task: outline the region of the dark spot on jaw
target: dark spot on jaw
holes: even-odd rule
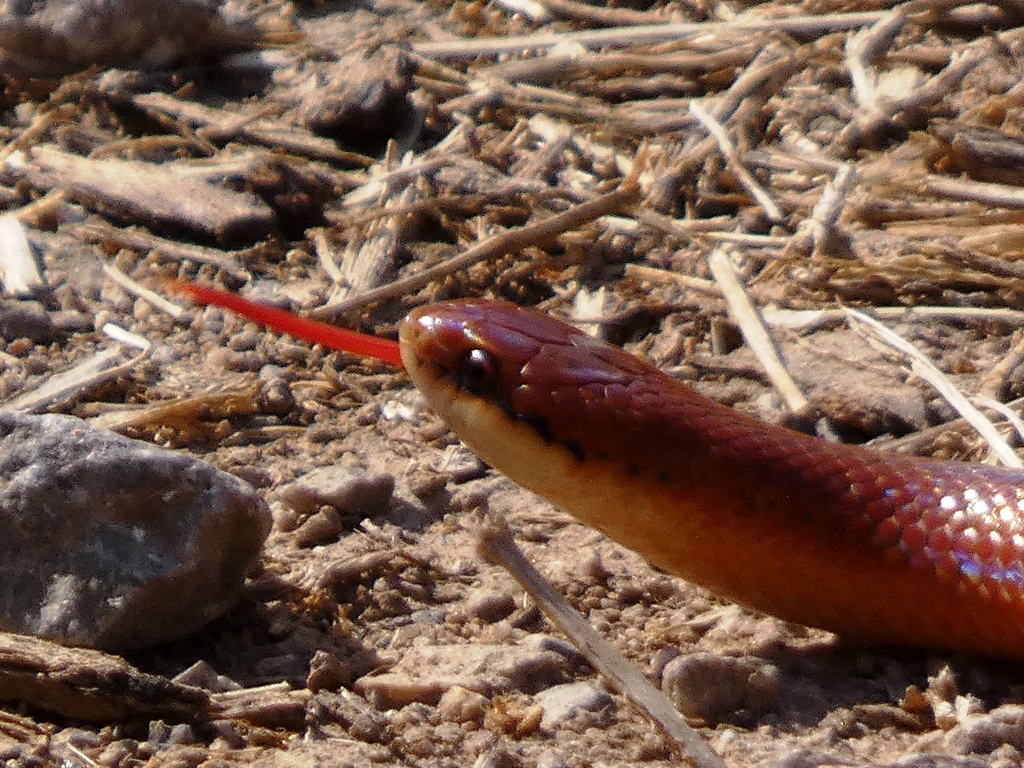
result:
[[[607,460],[611,457],[609,451],[602,449],[595,454],[595,458],[599,460]]]
[[[541,416],[529,414],[518,413],[514,416],[519,420],[533,428],[544,441],[548,443],[553,443],[555,439],[553,430],[548,419]]]
[[[627,470],[630,474],[637,475],[641,474],[641,469],[640,465],[634,462],[631,462],[626,465]]]
[[[584,462],[586,459],[586,454],[582,446],[578,441],[572,440],[567,440],[559,442],[580,462]]]
[[[660,482],[664,484],[669,484],[672,478],[669,472],[665,471],[660,471],[657,473],[657,477]]]
[[[560,445],[570,452],[578,461],[582,462],[586,461],[586,453],[581,443],[575,440],[563,440],[556,438],[549,420],[545,417],[533,414],[527,414],[514,412],[510,408],[506,410],[512,417],[529,426],[547,443]]]

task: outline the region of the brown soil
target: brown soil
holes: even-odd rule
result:
[[[1012,3],[954,8],[942,2],[911,2],[904,18],[871,5],[835,8],[826,3],[587,5],[569,0],[542,2],[550,18],[531,21],[529,5],[379,0],[359,8],[328,2],[264,7],[265,64],[244,57],[190,65],[172,75],[104,72],[9,80],[0,133],[15,157],[0,177],[0,196],[28,227],[46,260],[44,308],[57,325],[49,339],[29,327],[1,341],[0,395],[7,405],[114,343],[94,329],[113,321],[154,344],[147,357],[36,408],[72,413],[210,461],[275,497],[275,490],[314,468],[340,464],[395,476],[392,504],[365,519],[325,514],[327,535],[299,542],[304,516],[279,505],[263,568],[236,609],[196,636],[127,659],[143,671],[170,677],[200,660],[252,692],[238,710],[184,728],[143,717],[88,725],[12,703],[0,716],[0,752],[11,766],[502,766],[676,765],[668,739],[622,696],[549,729],[541,725],[537,695],[556,682],[601,681],[587,664],[566,651],[536,679],[497,672],[541,636],[560,637],[506,572],[476,555],[473,512],[482,498],[505,517],[530,559],[610,641],[654,680],[673,654],[699,651],[774,665],[775,697],[694,721],[728,766],[1018,766],[1024,754],[1024,680],[1019,665],[903,650],[854,647],[831,635],[749,613],[664,573],[482,466],[427,409],[402,373],[275,335],[219,311],[188,308],[177,318],[139,292],[175,275],[212,282],[386,335],[409,307],[454,295],[505,298],[565,317],[601,318],[603,335],[692,382],[700,392],[763,418],[859,442],[877,438],[922,454],[981,461],[987,448],[900,356],[836,311],[845,305],[874,309],[964,391],[1011,401],[1024,395],[1021,359],[1022,158],[1020,9]],[[751,301],[765,312],[784,362],[810,406],[794,417],[744,340],[707,258],[725,247]],[[529,227],[607,194],[632,174],[639,187],[553,238]],[[623,25],[704,22],[704,29],[644,40]],[[460,268],[437,266],[492,237],[520,233]],[[689,108],[695,101],[723,127],[732,145],[724,151]],[[495,651],[479,671],[458,668],[482,648]],[[486,690],[482,701],[460,691],[437,699],[454,682]],[[127,160],[112,183],[97,162]],[[760,21],[739,31],[719,23],[736,16]],[[385,677],[406,659],[410,685]],[[142,167],[158,165],[168,181],[152,182]],[[176,200],[187,180],[208,185]],[[812,320],[782,310],[835,312]],[[413,664],[428,647],[443,655]],[[114,283],[104,264],[129,278]]]

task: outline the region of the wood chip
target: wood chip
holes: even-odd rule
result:
[[[209,696],[202,690],[174,683],[164,677],[143,673],[118,657],[90,649],[70,648],[29,636],[0,632],[0,700],[23,702],[57,716],[98,723],[116,721],[164,718],[181,721],[205,717],[210,708]]]
[[[221,243],[251,241],[269,234],[275,223],[274,211],[252,194],[236,192],[200,178],[181,164],[171,162],[158,165],[124,160],[92,160],[51,147],[37,147],[18,165],[32,184],[43,189],[60,188],[72,199],[121,219],[145,224],[149,227],[167,232],[193,232]],[[13,163],[16,155],[7,161]]]

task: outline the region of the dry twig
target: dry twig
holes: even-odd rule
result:
[[[501,517],[486,513],[478,533],[478,548],[486,558],[503,566],[527,591],[556,626],[566,633],[591,664],[622,693],[643,710],[671,740],[677,753],[698,768],[725,768],[724,762],[711,750],[662,693],[652,686],[638,670],[595,631],[526,559],[513,540],[510,532]]]
[[[543,50],[570,43],[589,48],[597,48],[669,41],[700,35],[740,36],[754,32],[785,33],[796,35],[816,35],[869,25],[878,21],[884,14],[872,11],[818,16],[796,16],[768,19],[752,17],[722,22],[700,22],[619,27],[605,30],[591,30],[558,34],[547,33],[479,39],[421,43],[412,45],[413,51],[422,56],[441,59],[464,59]]]
[[[771,197],[745,168],[733,143],[722,126],[696,101],[692,101],[689,110],[704,126],[717,142],[728,165],[744,187],[758,203],[764,211],[769,220],[780,223],[785,217],[781,210]]]
[[[991,422],[975,408],[957,387],[915,347],[890,329],[867,315],[847,308],[848,315],[853,319],[868,326],[887,344],[911,358],[913,371],[931,384],[978,432],[986,440],[997,457],[1008,467],[1023,468],[1024,464],[1002,437]]]
[[[720,248],[713,251],[708,258],[709,266],[727,302],[731,315],[740,327],[741,331],[792,413],[801,414],[807,411],[809,403],[787,370],[770,335],[765,327],[757,310],[747,295],[735,272],[726,250]]]
[[[398,298],[419,290],[436,280],[482,261],[518,251],[528,246],[546,244],[559,235],[599,217],[616,211],[633,200],[637,194],[637,187],[625,182],[620,188],[563,212],[517,229],[496,235],[469,249],[460,255],[421,272],[336,304],[328,304],[309,314],[319,319],[336,318],[356,309],[378,302]]]

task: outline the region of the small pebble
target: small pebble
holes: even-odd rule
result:
[[[301,513],[310,514],[325,504],[333,507],[341,514],[355,516],[362,518],[374,516],[386,510],[394,490],[395,480],[393,475],[336,465],[313,470],[279,489],[274,497]]]
[[[237,351],[252,351],[257,349],[260,341],[265,335],[254,331],[245,330],[231,336],[228,340],[227,345],[230,349]]]
[[[664,670],[668,663],[681,655],[681,651],[677,648],[672,646],[665,646],[658,650],[650,660],[650,666],[653,673],[660,678],[663,674]]]
[[[543,691],[535,696],[535,702],[541,706],[544,711],[540,726],[547,731],[554,731],[582,713],[603,713],[601,725],[606,725],[608,717],[614,709],[615,702],[612,696],[602,689],[589,682],[580,682],[556,686]],[[589,722],[588,725],[598,725],[598,722]]]
[[[464,723],[471,722],[482,723],[489,704],[487,697],[475,691],[456,685],[445,691],[437,705],[440,717],[447,722]]]
[[[11,340],[16,339],[26,339],[38,344],[48,344],[56,338],[56,329],[50,315],[40,303],[33,301],[0,301],[0,338]]]
[[[421,470],[406,476],[409,489],[418,499],[426,499],[441,492],[446,487],[447,479],[444,475],[431,471]]]
[[[343,530],[343,523],[337,510],[331,506],[324,506],[317,512],[304,521],[294,532],[294,540],[297,547],[302,548],[307,548],[336,541]]]
[[[585,662],[585,657],[577,648],[568,641],[545,634],[533,634],[525,638],[520,645],[524,647],[533,647],[539,650],[555,652],[574,664],[580,664]]]
[[[664,666],[661,689],[684,715],[710,720],[741,709],[763,713],[774,705],[779,683],[779,672],[775,666],[759,660],[724,656],[708,653],[696,653],[677,657]]]
[[[271,509],[273,521],[273,529],[280,532],[290,532],[296,530],[301,524],[303,520],[303,516],[294,508],[279,501],[276,501],[271,504]]]
[[[446,450],[437,470],[445,474],[457,483],[465,483],[471,480],[478,479],[486,475],[487,467],[476,455],[462,445],[455,445]]]
[[[204,359],[204,366],[218,370],[232,370],[242,354],[224,347],[216,347],[207,353]]]
[[[335,690],[350,686],[353,678],[353,673],[351,667],[343,662],[335,655],[322,650],[317,650],[310,662],[309,671],[306,682],[306,686],[310,691]]]
[[[470,645],[463,644],[414,647],[404,650],[397,662],[386,672],[362,677],[355,682],[353,690],[372,701],[380,709],[393,709],[415,702],[436,705],[446,691],[457,685],[486,695],[517,690],[529,693],[541,690],[563,681],[568,673],[568,665],[563,657],[551,652],[519,646],[477,643]]]
[[[370,426],[380,421],[381,417],[381,413],[380,406],[376,403],[367,403],[356,410],[355,417],[356,423],[360,426]]]
[[[173,682],[183,685],[201,688],[211,692],[224,692],[241,690],[242,686],[229,677],[219,674],[206,660],[199,660],[172,678]]]
[[[504,592],[477,591],[472,594],[467,602],[466,609],[469,614],[478,618],[487,623],[494,623],[507,617],[516,609],[516,603],[511,594]]]
[[[260,372],[260,378],[263,383],[261,388],[260,401],[261,410],[267,413],[278,416],[286,416],[296,407],[296,403],[291,385],[283,376],[269,376],[265,373],[270,366],[264,366]]]
[[[228,350],[223,360],[223,366],[226,370],[245,373],[254,373],[259,371],[263,367],[264,359],[259,353],[250,351],[242,351]]]
[[[172,726],[166,738],[165,743],[169,745],[179,745],[194,744],[197,740],[192,725],[187,723],[179,723]]]
[[[245,746],[246,741],[235,722],[230,720],[214,720],[209,724],[216,735],[216,737],[210,746],[212,752],[239,749]]]

